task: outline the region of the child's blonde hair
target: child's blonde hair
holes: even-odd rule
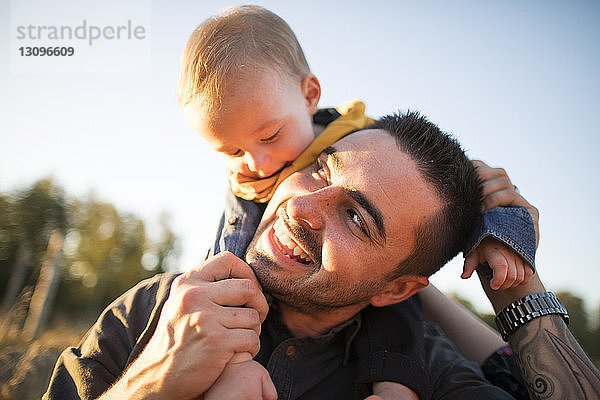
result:
[[[287,23],[277,15],[261,7],[247,5],[232,7],[222,10],[220,14],[205,21],[197,27],[190,37],[183,52],[177,94],[179,105],[184,106],[197,96],[201,99],[203,106],[210,110],[219,105],[222,99],[225,85],[231,77],[241,77],[256,71],[271,71],[282,73],[286,76],[301,79],[311,72],[301,47],[295,35]]]

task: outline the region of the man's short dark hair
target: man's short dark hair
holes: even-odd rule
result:
[[[426,222],[416,228],[416,244],[412,254],[399,265],[388,278],[391,280],[399,276],[408,274],[429,276],[436,272],[462,250],[467,236],[480,216],[482,193],[481,183],[475,168],[457,141],[448,134],[441,131],[438,127],[416,112],[407,112],[384,116],[373,124],[370,128],[386,130],[395,140],[399,148],[413,159],[425,180],[432,184],[443,202],[443,208]]]

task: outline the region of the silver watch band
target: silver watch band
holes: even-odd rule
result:
[[[553,314],[560,314],[568,325],[569,317],[565,307],[552,292],[543,292],[529,295],[522,298],[508,305],[496,316],[495,321],[502,338],[506,341],[509,335],[517,329],[533,319],[544,315]]]

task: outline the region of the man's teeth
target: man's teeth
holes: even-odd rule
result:
[[[287,234],[285,231],[285,228],[283,228],[281,218],[274,224],[274,231],[275,235],[280,242],[289,250],[293,255],[306,262],[310,262],[310,258],[307,253],[302,250]]]

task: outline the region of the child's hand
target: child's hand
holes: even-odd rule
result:
[[[254,400],[277,400],[277,391],[268,373],[264,367],[255,361],[251,360],[243,362],[227,364],[220,376],[210,389],[204,395],[203,400],[241,399]]]
[[[399,383],[384,381],[386,382],[375,382],[373,385],[373,393],[375,393],[364,400],[393,400],[391,399],[400,400],[418,400],[416,393],[407,387]]]
[[[485,239],[466,257],[461,278],[466,279],[470,277],[479,264],[487,262],[493,272],[493,278],[490,283],[492,290],[504,289],[527,283],[535,271],[515,253],[500,242],[492,239]],[[525,207],[529,212],[532,218],[536,235],[536,248],[539,241],[539,229],[538,225],[539,211],[519,194],[504,169],[491,167],[479,160],[472,160],[482,182],[483,192],[483,212],[498,206],[506,206],[517,205]]]
[[[534,272],[532,268],[525,262],[514,252],[499,241],[487,238],[483,240],[472,252],[465,260],[463,271],[461,278],[466,279],[470,277],[479,264],[487,262],[493,273],[493,278],[490,282],[490,287],[495,290],[501,289],[505,289],[528,283]]]

